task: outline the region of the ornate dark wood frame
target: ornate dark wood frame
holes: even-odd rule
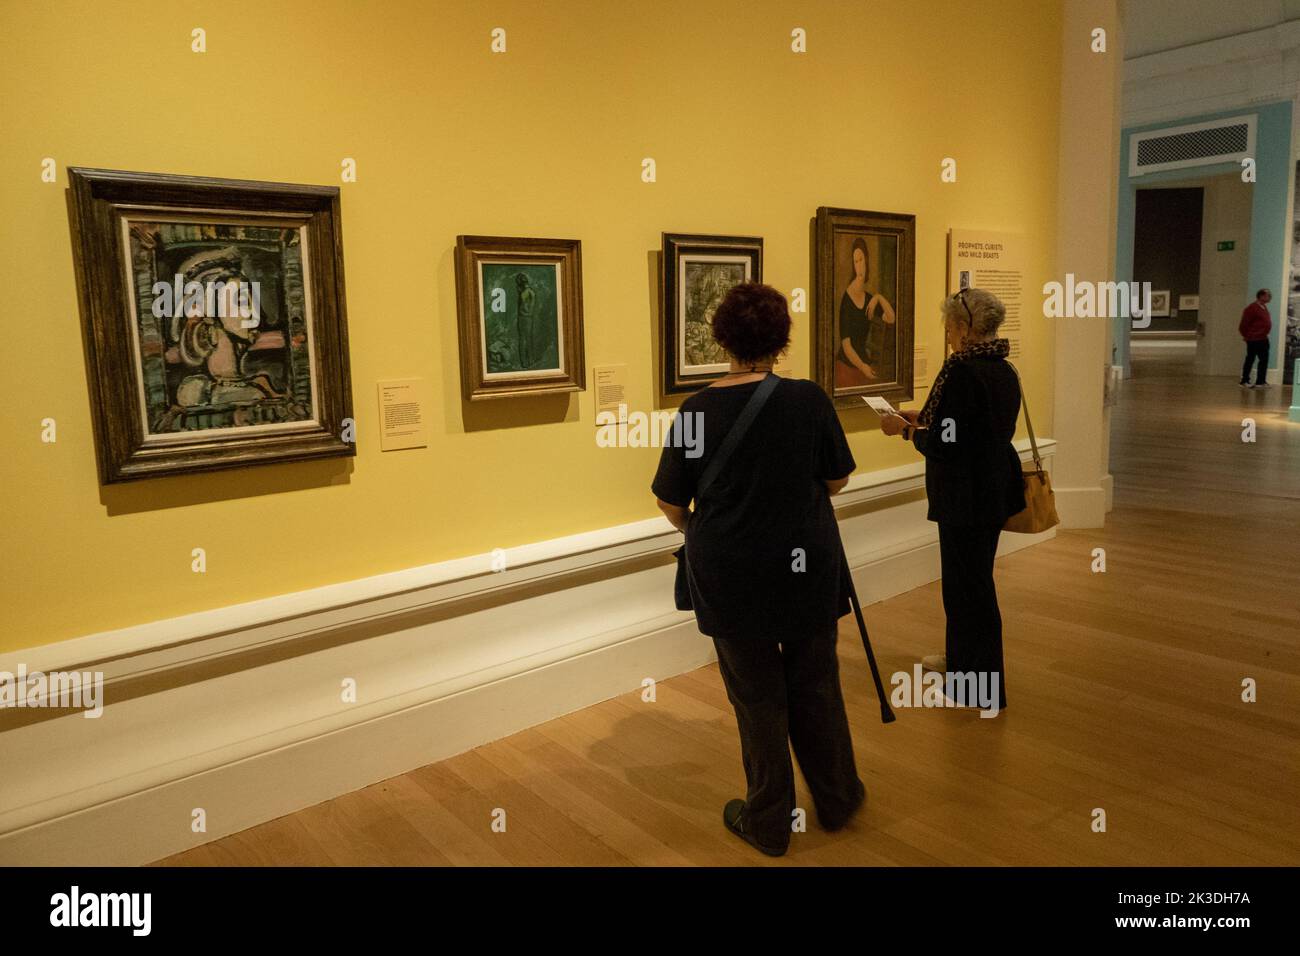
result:
[[[581,240],[462,235],[457,237],[456,256],[456,287],[462,391],[468,401],[580,391],[585,390],[585,348],[583,338]],[[517,259],[534,261],[540,264],[559,263],[562,280],[564,346],[561,372],[494,382],[485,382],[481,360],[481,334],[479,318],[482,313],[477,277],[477,263]]]
[[[814,223],[814,292],[816,316],[813,346],[815,379],[839,407],[863,406],[862,396],[877,395],[892,401],[907,402],[914,397],[913,357],[915,310],[914,290],[915,272],[915,215],[819,207]],[[834,385],[835,331],[837,297],[833,282],[835,234],[843,231],[892,235],[897,238],[899,299],[893,305],[896,313],[898,376],[897,380],[836,390]]]
[[[69,211],[85,347],[100,480],[103,484],[261,464],[355,455],[355,441],[343,441],[345,421],[352,419],[339,196],[338,188],[69,167]],[[140,413],[135,351],[121,224],[123,212],[243,217],[258,215],[300,221],[306,228],[307,270],[312,312],[311,338],[316,372],[315,424],[286,432],[222,437],[217,430],[197,432],[193,441],[147,444]]]
[[[664,395],[692,392],[717,380],[725,373],[688,375],[680,373],[677,367],[677,264],[682,253],[722,253],[748,256],[751,261],[751,281],[762,282],[763,242],[762,237],[726,236],[671,233],[663,233],[660,263],[660,357],[662,373],[661,381]]]

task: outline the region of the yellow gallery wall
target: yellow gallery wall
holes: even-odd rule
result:
[[[4,650],[12,650],[340,581],[656,516],[649,488],[658,450],[597,448],[592,394],[467,405],[461,401],[452,248],[460,232],[582,239],[587,367],[627,363],[633,407],[656,407],[653,257],[663,231],[758,235],[765,239],[765,279],[783,291],[810,287],[809,222],[820,204],[917,215],[917,343],[942,354],[936,302],[944,295],[946,234],[950,226],[1024,231],[1030,291],[1050,277],[1056,232],[1060,12],[1054,2],[720,2],[716,0],[384,3],[302,2],[3,2],[1,28],[0,254],[8,332],[0,357]],[[64,196],[67,165],[339,185],[342,158],[356,158],[359,181],[341,186],[353,398],[359,433],[357,458],[99,486]],[[421,376],[430,382],[432,435],[427,449],[379,452],[376,381]],[[1023,366],[1042,433],[1051,433],[1051,328],[1027,316]],[[889,468],[915,459],[910,447],[881,435],[871,412],[844,413],[859,469]],[[811,315],[797,315],[790,368],[809,375]],[[507,29],[507,53],[489,52],[492,28]],[[792,28],[807,30],[807,54],[790,52]],[[940,161],[957,159],[958,182],[940,182]],[[40,181],[42,158],[57,160],[57,183]],[[207,53],[190,52],[193,28],[206,29]],[[656,159],[657,183],[641,182],[642,158]],[[207,573],[192,573],[191,550],[206,549]],[[57,420],[57,443],[41,442],[41,421]]]

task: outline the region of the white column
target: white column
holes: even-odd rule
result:
[[[1058,202],[1057,281],[1064,283],[1067,272],[1082,280],[1097,282],[1113,280],[1117,208],[1120,100],[1123,62],[1122,7],[1120,0],[1073,0],[1063,5]],[[1103,407],[1104,381],[1111,357],[1111,321],[1101,318],[1046,319],[1055,323],[1054,413],[1053,434],[1060,444],[1052,473],[1062,527],[1101,527],[1111,504],[1111,479],[1109,473],[1109,415]],[[1092,34],[1097,27],[1106,30],[1106,53],[1092,52]]]

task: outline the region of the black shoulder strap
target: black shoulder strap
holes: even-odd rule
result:
[[[750,426],[767,399],[780,381],[780,377],[769,372],[749,399],[735,422],[707,466],[698,483],[694,497],[698,503]]]

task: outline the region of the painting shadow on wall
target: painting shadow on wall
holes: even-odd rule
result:
[[[257,497],[309,489],[349,484],[353,468],[352,461],[335,459],[259,466],[204,474],[164,477],[122,485],[101,485],[99,497],[109,516],[157,511],[200,504]]]
[[[647,251],[649,306],[651,318],[651,353],[654,357],[655,366],[653,375],[656,401],[655,407],[659,409],[677,409],[690,393],[665,395],[663,391],[664,371],[663,366],[663,326],[660,290],[662,282],[663,257],[661,248]]]
[[[462,416],[461,421],[465,432],[484,431],[577,421],[579,417],[576,394],[510,398],[485,402],[473,402],[460,398]]]

